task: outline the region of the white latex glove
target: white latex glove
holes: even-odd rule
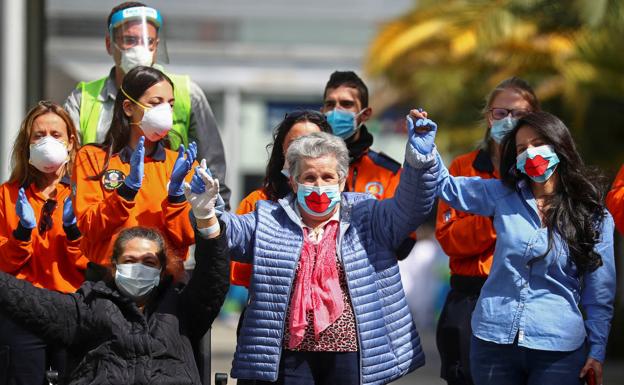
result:
[[[205,161],[202,161],[202,166],[195,168],[195,172],[192,179],[191,184],[185,183],[184,186],[184,193],[188,202],[191,204],[193,213],[196,219],[207,219],[215,216],[215,207],[219,190],[219,183],[218,179],[213,179],[208,171],[205,167]]]

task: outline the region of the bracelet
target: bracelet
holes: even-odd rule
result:
[[[198,231],[202,237],[206,238],[220,231],[220,226],[218,220],[216,223],[208,227],[204,228],[198,228]]]

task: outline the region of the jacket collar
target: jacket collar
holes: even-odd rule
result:
[[[164,161],[166,158],[166,154],[164,146],[161,141],[159,141],[153,153],[148,157],[156,161]],[[125,163],[129,163],[132,154],[134,150],[128,146],[125,146],[119,153],[119,157],[121,161]]]
[[[373,137],[368,131],[367,127],[363,124],[359,129],[359,138],[356,140],[349,138],[345,141],[349,153],[350,163],[354,162],[366,154],[373,143]]]
[[[102,90],[98,96],[98,101],[105,102],[110,99],[114,101],[116,98],[118,90],[115,80],[115,66],[110,71]]]
[[[475,169],[481,172],[494,173],[495,169],[493,164],[491,160],[491,156],[489,152],[483,149],[480,149],[472,164]]]

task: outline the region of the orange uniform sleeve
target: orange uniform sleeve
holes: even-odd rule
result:
[[[496,235],[491,218],[487,217],[470,214],[455,210],[441,200],[439,200],[436,222],[436,237],[444,252],[452,259],[466,258],[473,257],[484,252],[494,244],[496,240]],[[462,175],[458,163],[454,161],[449,168],[449,174],[456,176]]]
[[[231,260],[230,265],[230,284],[235,285],[249,287],[251,279],[253,265],[249,263],[240,262],[235,260]],[[266,200],[268,198],[262,189],[258,189],[246,196],[240,203],[236,212],[237,215],[242,215],[255,211],[256,203],[260,200]]]
[[[607,195],[606,200],[606,205],[613,217],[617,230],[624,235],[624,166],[622,166],[619,171],[615,179],[611,189]]]
[[[65,246],[66,256],[69,260],[73,262],[77,269],[84,271],[87,267],[87,264],[89,261],[84,255],[80,247],[82,239],[82,236],[81,236],[73,240],[69,240],[68,238],[65,238]]]
[[[32,243],[30,236],[25,240],[20,240],[15,238],[14,233],[18,226],[19,219],[15,213],[15,205],[17,198],[17,188],[14,192],[6,184],[2,186],[0,201],[0,270],[12,274],[16,273],[23,266],[27,263],[32,256],[33,252]]]
[[[83,236],[93,243],[104,242],[108,243],[120,226],[125,223],[129,216],[131,210],[135,205],[132,194],[125,198],[120,195],[119,188],[105,196],[100,180],[93,180],[89,178],[98,174],[104,168],[104,156],[99,156],[93,151],[105,151],[89,146],[84,146],[77,154],[72,175],[72,184],[75,190],[73,197],[78,226]],[[121,185],[120,189],[125,187]]]

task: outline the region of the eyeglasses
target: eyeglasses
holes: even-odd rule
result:
[[[52,214],[57,206],[57,201],[52,199],[47,199],[42,208],[39,222],[38,226],[38,230],[41,235],[52,228],[53,222]]]
[[[47,100],[40,100],[38,103],[38,105],[48,109],[53,109],[55,106],[56,105],[52,102]]]
[[[284,119],[291,119],[295,120],[305,116],[314,116],[323,120],[327,119],[326,118],[325,115],[318,111],[312,110],[300,110],[288,113],[285,114]]]
[[[514,118],[521,118],[529,114],[531,111],[524,109],[516,109],[496,108],[492,108],[488,110],[491,114],[493,119],[498,120],[502,119],[506,117],[510,114]]]

